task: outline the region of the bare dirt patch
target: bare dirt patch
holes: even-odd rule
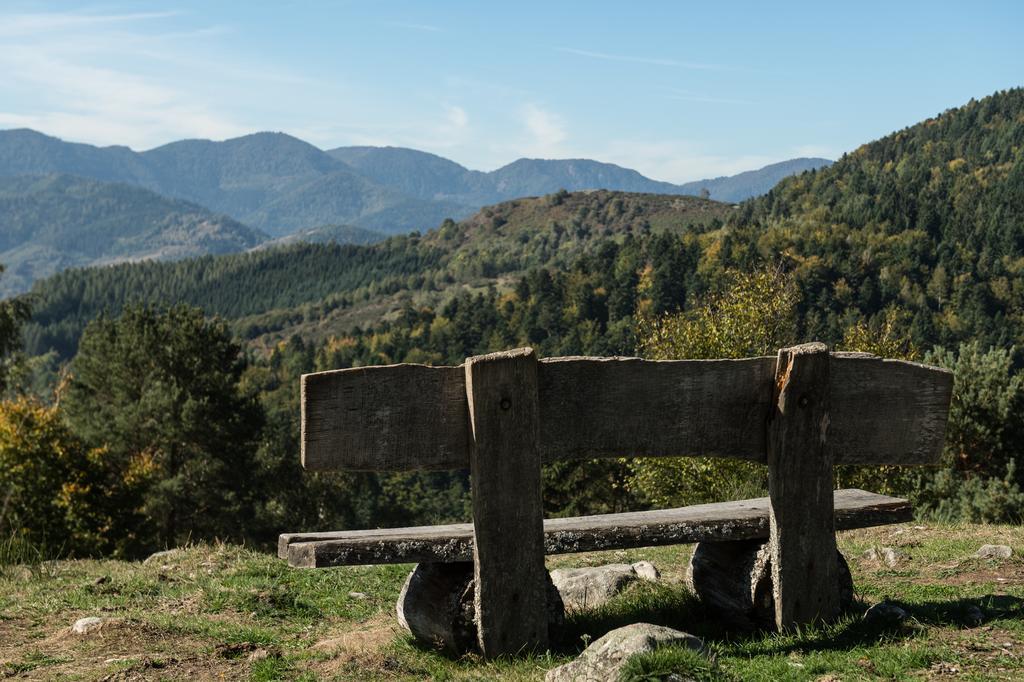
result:
[[[309,649],[317,655],[311,668],[319,676],[329,679],[336,677],[343,677],[357,670],[387,670],[392,664],[388,648],[402,634],[396,621],[391,615],[380,614],[363,623],[351,623],[341,628],[322,633],[320,638]]]
[[[151,624],[129,619],[109,619],[96,629],[84,634],[73,633],[69,625],[51,623],[42,637],[40,629],[27,622],[6,622],[0,634],[0,677],[47,680],[62,676],[89,679],[147,679],[151,677],[196,677],[200,679],[231,670],[233,664],[212,660],[204,643],[196,639],[169,633]]]

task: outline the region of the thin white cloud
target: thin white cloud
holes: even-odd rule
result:
[[[257,79],[266,84],[290,84],[295,80],[271,68],[261,69],[226,59],[209,59],[209,50],[229,28],[221,26],[173,27],[166,22],[178,12],[115,14],[62,12],[27,14],[0,13],[0,71],[6,75],[0,84],[0,108],[0,127],[29,127],[70,140],[148,148],[181,137],[200,137],[222,139],[253,131],[217,106],[230,100],[230,82]],[[221,83],[221,97],[212,99],[202,90],[208,82],[193,76],[200,73]]]
[[[0,52],[0,68],[25,85],[43,88],[61,103],[59,107],[27,114],[0,110],[0,126],[30,127],[62,138],[106,144],[126,144],[137,148],[149,146],[153,140],[165,140],[169,137],[204,137],[221,138],[244,134],[245,128],[209,110],[184,93],[149,81],[136,75],[109,69],[77,64],[22,48]]]
[[[561,143],[565,141],[568,136],[564,123],[561,117],[534,104],[528,104],[523,107],[523,121],[530,138],[529,149],[544,156],[549,156],[557,152],[560,148]]]
[[[672,67],[695,70],[717,70],[727,68],[720,65],[685,61],[681,61],[673,59],[628,55],[615,54],[565,47],[555,47],[557,51],[593,59]]]
[[[29,13],[1,14],[3,20],[0,24],[0,36],[9,37],[30,37],[42,32],[58,31],[103,25],[110,25],[162,19],[177,16],[181,13],[174,11],[160,12],[132,13],[122,14],[96,14],[73,12]]]
[[[469,124],[469,117],[466,111],[461,106],[448,105],[446,108],[446,118],[449,125],[453,128],[458,130],[462,130],[467,128]]]
[[[749,105],[752,103],[742,99],[715,96],[702,93],[672,88],[668,88],[666,98],[671,100],[699,103]]]
[[[419,31],[435,33],[444,31],[444,29],[435,25],[410,22],[388,22],[388,25],[396,27]]]

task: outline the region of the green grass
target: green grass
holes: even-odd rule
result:
[[[565,627],[552,640],[552,652],[524,658],[485,662],[475,655],[454,658],[418,645],[398,629],[393,607],[409,566],[347,567],[324,570],[290,569],[275,557],[229,545],[191,547],[148,563],[88,560],[44,562],[27,555],[21,564],[8,563],[0,574],[0,678],[91,680],[120,675],[125,678],[295,680],[540,680],[547,670],[572,659],[590,641],[619,626],[642,621],[679,628],[703,638],[712,656],[698,657],[688,650],[670,647],[632,659],[622,675],[628,680],[659,680],[675,672],[700,680],[834,680],[929,679],[946,675],[973,680],[1024,678],[1024,529],[992,526],[902,526],[843,533],[839,541],[853,571],[858,602],[835,623],[784,634],[746,634],[729,630],[688,593],[682,581],[690,547],[672,547],[551,557],[551,567],[650,559],[663,571],[661,584],[638,584],[604,606],[568,614]],[[911,612],[912,619],[899,627],[864,623],[862,615],[869,605],[886,598]],[[896,546],[909,557],[893,568],[861,557],[872,546]],[[1010,560],[980,560],[970,556],[981,544],[1010,544],[1016,552]],[[99,632],[84,636],[70,635],[69,625],[85,615],[110,619]],[[972,605],[983,609],[987,620],[979,627],[972,626],[967,612]]]

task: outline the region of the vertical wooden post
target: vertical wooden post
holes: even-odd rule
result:
[[[828,441],[830,398],[830,357],[825,344],[812,343],[780,350],[776,370],[776,397],[767,437],[770,502],[770,542],[776,625],[780,629],[835,617],[839,610],[839,585],[833,504],[833,463]]]
[[[479,646],[485,658],[546,649],[548,641],[547,622],[547,575],[544,563],[543,520],[541,497],[537,360],[532,349],[528,348],[469,358],[465,365],[467,394],[471,423],[471,485],[473,505],[475,601]]]

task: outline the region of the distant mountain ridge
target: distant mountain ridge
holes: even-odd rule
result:
[[[679,186],[685,194],[699,195],[706,188],[710,194],[709,198],[719,201],[736,203],[767,193],[785,178],[805,172],[829,167],[834,163],[827,159],[815,157],[800,157],[766,166],[760,169],[743,172],[732,176],[726,176],[686,183]]]
[[[122,147],[98,147],[61,141],[30,130],[0,131],[0,176],[64,173],[103,181],[133,184],[170,197],[190,201],[276,236],[327,223],[352,223],[399,232],[432,227],[448,216],[462,217],[473,212],[473,208],[439,202],[424,202],[362,177],[350,167],[309,144],[283,133],[259,133],[221,142],[202,140],[181,140],[141,153]]]
[[[483,207],[528,196],[543,196],[563,189],[571,191],[603,189],[651,194],[698,195],[706,188],[712,198],[732,202],[766,190],[787,175],[831,163],[823,159],[797,159],[741,175],[678,185],[652,180],[631,169],[586,159],[549,160],[520,159],[491,172],[473,171],[443,157],[411,149],[388,147],[341,147],[326,152],[287,134],[263,132],[223,141],[181,140],[139,153],[123,146],[100,147],[68,142],[27,129],[0,131],[0,179],[3,183],[5,213],[0,214],[0,233],[21,236],[0,248],[0,260],[10,271],[0,282],[0,296],[23,291],[36,279],[68,267],[147,258],[164,259],[250,249],[268,239],[288,243],[304,240],[367,243],[381,236],[430,230],[448,219],[466,219]],[[324,225],[349,227],[323,230]],[[83,205],[83,196],[97,205]]]
[[[736,175],[694,181],[681,185],[649,179],[636,171],[613,164],[584,159],[547,160],[522,158],[491,172],[475,171],[433,154],[405,148],[356,146],[332,149],[327,153],[379,184],[394,187],[407,194],[426,200],[446,200],[478,207],[526,196],[539,196],[559,190],[576,191],[590,189],[699,196],[704,188],[709,191],[711,199],[735,203],[765,193],[782,179],[794,174],[831,165],[832,161],[822,158],[796,158]]]
[[[139,153],[122,146],[103,147],[67,142],[27,129],[0,131],[0,176],[66,174],[104,181],[133,184],[170,197],[190,201],[278,237],[323,224],[348,224],[393,234],[433,228],[445,218],[461,219],[486,205],[521,197],[543,195],[562,189],[573,191],[587,189],[695,195],[706,187],[714,200],[737,201],[760,193],[788,174],[830,163],[823,159],[799,159],[774,165],[740,178],[720,178],[679,185],[650,179],[633,170],[586,159],[551,160],[520,159],[489,173],[468,169],[448,159],[416,150],[391,147],[342,147],[325,152],[288,134],[263,132],[223,141],[181,140]]]

